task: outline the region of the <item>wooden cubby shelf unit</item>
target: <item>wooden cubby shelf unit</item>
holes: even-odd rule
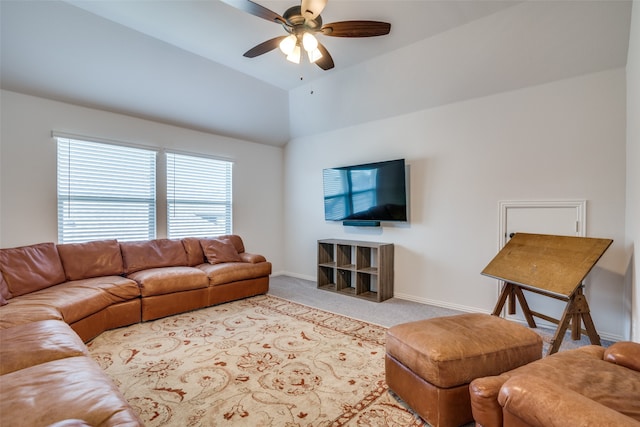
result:
[[[394,245],[387,243],[356,241],[336,239],[318,240],[318,259],[317,288],[366,299],[371,301],[380,302],[393,297],[394,263]]]

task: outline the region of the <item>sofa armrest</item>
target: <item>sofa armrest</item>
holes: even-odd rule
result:
[[[267,260],[264,256],[256,254],[246,253],[248,252],[242,252],[244,253],[239,253],[239,255],[242,260],[242,262],[252,263],[256,264],[257,263],[264,262]]]
[[[640,372],[640,343],[638,343],[627,341],[621,341],[613,344],[605,350],[604,356],[604,360]]]
[[[509,377],[504,375],[495,376],[481,377],[472,381],[469,386],[470,398],[473,417],[477,424],[481,426],[500,426],[502,423],[502,408],[499,404],[497,399],[500,389],[504,383]]]
[[[503,408],[504,418],[504,427],[509,427],[513,425],[524,425],[542,427],[586,426],[611,427],[625,427],[638,426],[638,421],[624,415],[561,385],[530,375],[517,375],[506,381],[502,387],[498,396],[498,401]]]

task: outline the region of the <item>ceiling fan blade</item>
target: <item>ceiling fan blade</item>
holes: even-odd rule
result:
[[[327,49],[320,43],[318,43],[318,48],[322,54],[322,57],[315,62],[316,66],[317,65],[324,70],[328,70],[334,68],[334,63],[332,58]]]
[[[301,12],[303,16],[304,16],[306,20],[313,20],[317,18],[322,12],[326,5],[327,0],[301,0]]]
[[[321,31],[324,35],[338,37],[369,37],[385,35],[389,33],[390,31],[391,24],[383,22],[373,21],[343,21],[341,22],[337,22],[325,24],[321,29]]]
[[[257,45],[243,54],[243,56],[249,58],[253,58],[268,52],[278,47],[280,42],[288,36],[280,36],[275,38],[271,39]]]
[[[250,0],[220,0],[223,2],[240,10],[269,21],[287,25],[286,21],[283,17],[267,8],[260,5]]]

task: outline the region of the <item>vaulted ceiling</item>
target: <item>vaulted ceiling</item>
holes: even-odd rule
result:
[[[408,102],[411,109],[428,108],[436,105],[626,65],[631,9],[630,1],[604,0],[600,1],[430,0],[330,0],[322,14],[323,22],[363,19],[391,22],[391,32],[388,36],[360,39],[321,37],[337,66],[327,72],[310,63],[292,64],[277,50],[249,60],[241,54],[262,41],[285,34],[279,25],[242,12],[218,0],[98,0],[38,1],[0,0],[1,44],[0,81],[2,88],[271,145],[283,145],[293,137],[305,133],[290,122],[303,110],[315,114],[324,111],[300,101],[295,92],[315,82],[320,87],[340,87],[364,74],[377,73],[377,84],[437,85],[442,91],[428,100],[418,96]],[[296,0],[256,2],[282,15]],[[391,115],[405,112],[407,102],[386,105],[382,114]],[[449,58],[463,55],[465,70],[453,69]],[[471,84],[460,85],[454,78],[462,72]],[[497,73],[482,73],[489,63]],[[356,121],[381,118],[365,114]]]

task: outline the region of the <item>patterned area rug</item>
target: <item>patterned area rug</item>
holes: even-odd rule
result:
[[[88,344],[91,355],[115,382],[147,426],[301,426],[424,426],[422,422],[389,393],[384,378],[384,341],[386,328],[270,296],[264,295],[105,332]]]

